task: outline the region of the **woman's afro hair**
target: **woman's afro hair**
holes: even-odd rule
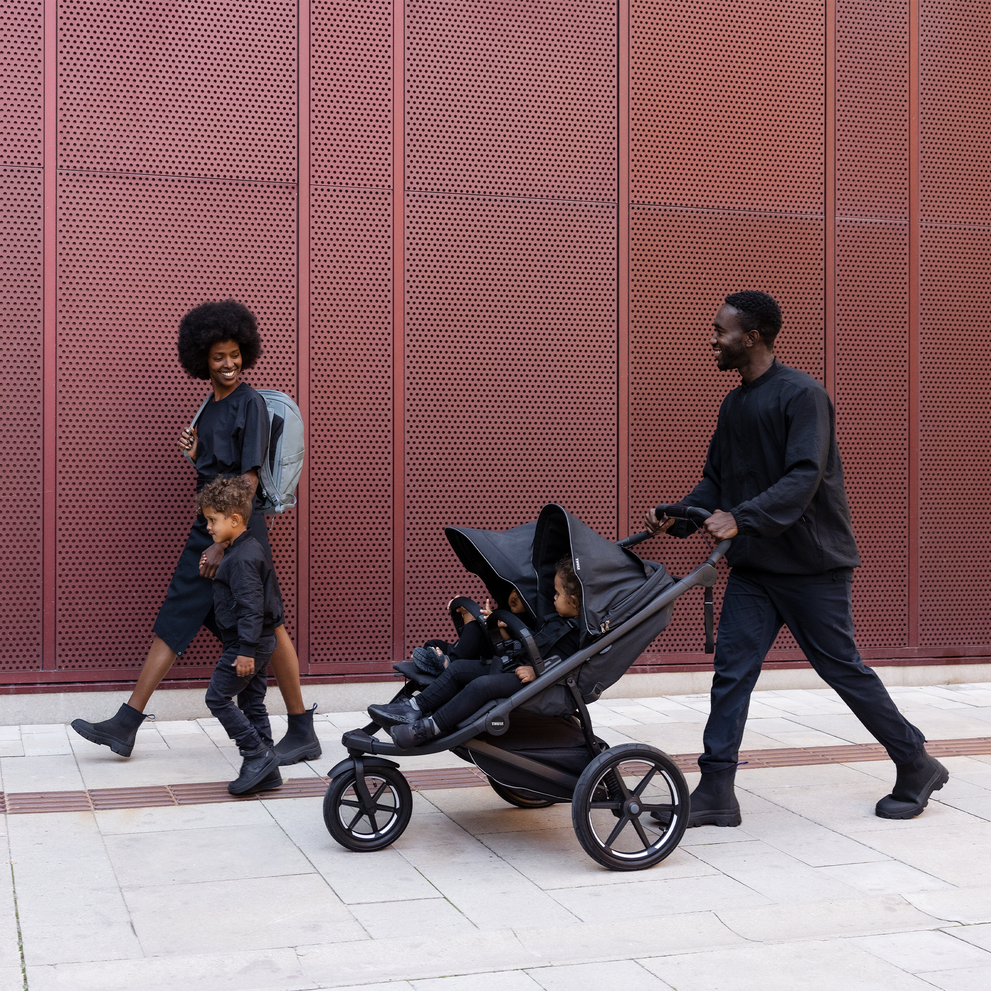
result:
[[[190,376],[199,379],[209,379],[208,357],[212,347],[218,343],[229,340],[236,341],[241,351],[242,369],[249,369],[255,365],[261,354],[261,340],[254,315],[247,307],[231,298],[220,302],[206,302],[190,310],[180,321],[177,346],[180,362]]]

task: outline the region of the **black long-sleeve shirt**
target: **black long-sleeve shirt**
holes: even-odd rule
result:
[[[726,560],[734,567],[783,574],[813,574],[860,565],[860,560],[852,528],[835,431],[834,409],[824,388],[813,377],[775,361],[769,369],[750,384],[742,384],[727,395],[720,408],[716,430],[711,440],[701,482],[681,503],[732,513],[740,533],[733,540]]]
[[[264,635],[271,635],[283,619],[283,607],[272,565],[265,551],[255,538],[247,530],[234,540],[226,552],[215,577],[213,589],[215,614],[224,645],[240,642],[239,654],[248,657],[255,657],[259,640]]]

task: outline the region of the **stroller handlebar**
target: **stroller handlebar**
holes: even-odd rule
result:
[[[709,510],[699,507],[693,507],[676,504],[659,504],[655,509],[655,513],[658,518],[664,517],[689,520],[696,524],[699,528],[712,514]],[[619,546],[631,547],[654,536],[654,531],[644,530],[629,536],[618,541]],[[723,542],[727,545],[720,544],[717,548],[718,555],[716,561],[723,556],[728,548],[728,542]]]

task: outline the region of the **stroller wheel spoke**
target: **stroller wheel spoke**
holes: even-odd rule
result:
[[[629,817],[623,816],[618,822],[603,844],[607,849],[611,849],[626,826],[630,821]]]
[[[631,820],[633,826],[637,834],[643,843],[644,849],[648,849],[651,845],[651,841],[648,837],[642,825],[639,817],[633,817]]]
[[[652,768],[645,776],[633,792],[634,796],[639,797],[641,796],[654,776],[657,772],[657,768]]]

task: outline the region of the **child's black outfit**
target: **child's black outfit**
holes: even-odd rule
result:
[[[218,719],[245,759],[239,778],[228,787],[232,793],[240,794],[277,787],[283,782],[278,771],[279,759],[274,751],[270,723],[265,705],[267,664],[276,646],[275,629],[283,620],[283,606],[269,556],[255,538],[247,530],[232,542],[219,567],[213,585],[214,609],[224,648],[206,694],[207,707]],[[239,676],[234,665],[238,655],[255,658],[254,672],[248,676]]]

